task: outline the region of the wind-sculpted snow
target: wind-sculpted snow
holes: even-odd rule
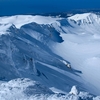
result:
[[[100,92],[99,82],[100,84],[99,72],[100,67],[99,69],[100,62],[99,64],[100,48],[99,49],[100,41],[100,27],[100,16],[92,13],[86,13],[88,14],[76,15],[72,16],[68,18],[48,17],[41,16],[21,15],[5,17],[0,17],[0,72],[0,80],[3,81],[7,81],[9,83],[8,81],[12,82],[12,83],[16,81],[9,81],[16,78],[28,78],[37,82],[37,81],[44,85],[46,87],[48,87],[48,91],[41,95],[41,90],[42,88],[40,84],[38,89],[37,85],[27,87],[26,85],[24,93],[30,95],[29,99],[26,98],[26,100],[30,100],[34,97],[34,100],[47,100],[52,99],[63,100],[67,100],[71,99],[75,100],[81,100],[79,95],[84,95],[88,92],[95,95],[100,95],[99,90]],[[85,93],[81,92],[76,93],[74,96],[72,92],[69,92],[74,85],[78,87],[80,92],[81,91],[86,91]],[[30,94],[34,92],[30,89],[33,88],[37,89],[39,91],[34,93],[37,95],[32,95]],[[90,98],[90,100],[94,97],[89,95],[85,98]],[[48,92],[50,87],[51,94],[47,95]],[[21,85],[19,88],[22,90],[24,87]],[[26,97],[22,93],[22,98]],[[19,96],[18,100],[22,99]],[[65,95],[58,95],[59,93]],[[38,92],[40,95],[37,97]],[[13,87],[10,88],[14,88],[10,90],[12,90],[15,88]],[[16,97],[17,99],[17,96],[15,93]],[[96,97],[95,99],[100,97]],[[71,90],[75,90],[75,87],[74,89]],[[40,87],[40,92],[39,90]]]
[[[19,79],[15,79],[8,82],[2,82],[0,85],[0,100],[99,100],[98,98],[100,97],[94,97],[86,92],[84,92],[78,91],[76,87],[74,85],[72,88],[70,92],[66,94],[61,94],[59,93],[57,94],[53,92],[48,88],[44,86],[38,82],[31,80],[27,78],[17,78]]]
[[[45,95],[55,94],[53,92],[46,87],[42,85],[37,82],[33,81],[29,79],[25,79],[23,78],[19,79],[21,78],[13,80],[12,80],[8,82],[2,82],[0,85],[0,99],[3,100],[17,100],[15,99],[19,100],[23,100],[21,99],[26,100],[28,100],[28,97],[31,97],[33,94],[33,96],[38,95],[42,95],[40,94]]]

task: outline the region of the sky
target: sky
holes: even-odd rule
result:
[[[78,9],[96,9],[94,8],[99,9],[100,7],[100,0],[0,0],[0,15],[18,14],[22,14],[37,13],[42,13],[57,12],[65,12],[69,10]]]

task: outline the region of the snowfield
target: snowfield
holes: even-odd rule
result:
[[[57,100],[100,100],[100,73],[99,75],[100,69],[100,15],[93,13],[86,13],[82,14],[77,14],[67,18],[62,18],[47,16],[43,16],[21,15],[0,17],[0,100]]]

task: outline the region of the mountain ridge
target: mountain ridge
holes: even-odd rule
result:
[[[0,80],[3,81],[8,81],[17,78],[29,78],[33,80],[38,81],[49,88],[53,87],[58,89],[66,93],[70,92],[71,87],[75,85],[78,86],[81,91],[85,91],[90,92],[90,93],[95,95],[99,95],[99,91],[100,89],[99,87],[99,73],[94,74],[95,79],[94,79],[92,80],[86,71],[87,70],[92,70],[90,71],[94,73],[95,73],[96,69],[94,71],[95,62],[97,65],[98,70],[99,68],[99,50],[98,45],[99,47],[99,25],[96,23],[86,23],[84,24],[80,22],[80,24],[75,23],[76,20],[73,17],[77,16],[77,15],[72,16],[67,18],[64,18],[56,16],[47,16],[41,16],[35,15],[37,16],[27,15],[16,15],[18,16],[4,17],[0,17],[0,71]],[[66,66],[66,63],[71,65],[71,69]],[[81,18],[81,20],[88,17],[86,16]],[[89,16],[93,13],[89,13],[89,14],[85,14]],[[78,16],[83,16],[82,14],[78,15]],[[84,65],[85,69],[83,68],[82,64]],[[98,80],[97,80],[96,79],[96,74],[98,79]],[[91,59],[93,63],[91,65]],[[96,16],[98,15],[94,14],[92,14]],[[88,65],[90,69],[87,68]],[[98,48],[98,49],[95,50],[95,48]],[[98,83],[96,83],[96,81],[98,81]]]

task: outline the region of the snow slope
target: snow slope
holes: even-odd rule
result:
[[[91,85],[95,86],[95,90],[93,91],[97,92],[98,91],[97,95],[98,93],[99,95],[100,87],[99,89],[100,79],[100,74],[99,76],[100,66],[99,56],[100,54],[100,39],[99,41],[100,33],[100,19],[99,15],[96,15],[91,13],[88,13],[84,14],[78,14],[68,18],[68,20],[71,26],[62,26],[62,27],[67,34],[61,34],[62,37],[64,41],[63,43],[55,45],[54,48],[54,52],[70,62],[73,68],[77,69],[83,72],[82,73],[81,77],[89,84],[93,84]],[[84,24],[83,22],[84,20]],[[66,31],[65,29],[66,27]],[[90,22],[92,23],[89,23]]]
[[[4,81],[9,82],[5,84],[9,84],[10,79],[12,83],[15,83],[20,81],[18,79],[16,82],[11,80],[13,79],[19,78],[28,78],[42,84],[49,88],[46,90],[50,89],[53,91],[54,95],[48,94],[51,96],[49,97],[45,97],[49,99],[48,100],[51,98],[55,98],[58,100],[58,96],[57,96],[59,93],[64,94],[68,94],[67,97],[65,95],[63,98],[61,94],[61,100],[69,100],[68,97],[78,100],[80,95],[84,95],[86,93],[76,93],[74,94],[78,96],[73,97],[73,95],[69,96],[73,91],[77,91],[75,87],[71,86],[77,86],[79,89],[79,91],[85,91],[90,93],[94,95],[100,95],[99,90],[100,92],[100,86],[99,88],[100,81],[100,77],[99,73],[100,67],[99,68],[100,62],[99,64],[100,56],[100,39],[100,16],[92,13],[88,13],[84,14],[79,14],[72,16],[68,18],[59,18],[53,17],[47,16],[49,17],[41,16],[21,15],[5,17],[0,17],[0,76],[1,84],[3,80]],[[27,86],[25,85],[25,87],[20,86],[21,92],[22,94],[23,90],[21,88],[25,88],[25,90]],[[66,64],[71,64],[71,69],[66,66]],[[91,100],[92,100],[94,96],[90,96]],[[97,97],[93,100],[97,99],[100,97]],[[4,87],[0,86],[3,90]],[[73,89],[70,93],[71,88]],[[11,94],[12,92],[14,90],[11,90]],[[6,93],[2,96],[4,97]],[[25,84],[27,84],[26,80]],[[40,98],[42,98],[41,95]],[[87,97],[88,98],[89,94]],[[37,96],[36,99],[38,98]]]
[[[54,54],[51,49],[51,45],[58,42],[59,43],[63,42],[62,38],[60,37],[60,33],[50,24],[39,24],[34,22],[25,24],[19,28],[16,28],[16,26],[15,21],[14,21],[12,25],[7,29],[5,30],[7,33],[1,35],[0,38],[0,62],[0,79],[4,81],[8,81],[17,78],[23,78],[21,77],[33,79],[36,81],[38,81],[50,88],[54,87],[60,90],[63,90],[64,94],[65,93],[69,92],[71,87],[76,84],[78,85],[82,85],[81,84],[80,78],[78,74],[82,74],[76,70],[71,71],[70,69],[66,67],[64,63],[62,62],[63,58],[62,58],[58,55]],[[68,72],[68,74],[65,74],[63,72],[64,69],[66,73]],[[75,77],[80,79],[76,80],[74,79]],[[8,17],[8,19],[13,19],[12,18],[12,17]],[[52,18],[52,20],[56,19],[57,18]],[[21,19],[17,19],[15,20],[20,20]],[[25,16],[26,18],[27,20],[27,16]],[[9,23],[9,20],[8,21],[7,23]],[[70,83],[67,82],[70,81]],[[65,84],[66,85],[66,89],[65,86]],[[49,21],[49,16],[48,19]],[[59,71],[61,70],[62,72]],[[54,79],[56,78],[57,80]],[[60,84],[55,84],[58,83]],[[69,85],[66,84],[71,84]]]

